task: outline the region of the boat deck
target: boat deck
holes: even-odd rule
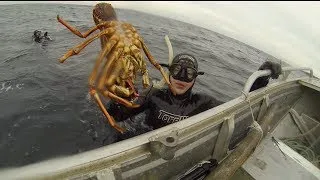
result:
[[[242,173],[243,179],[247,179],[270,180],[270,179],[277,180],[289,179],[292,180],[315,180],[320,179],[320,170],[310,162],[281,141],[281,140],[275,138],[279,144],[279,146],[276,145],[272,139],[273,134],[268,134],[266,137],[257,148],[253,154],[242,166],[242,170],[244,170],[248,173]],[[236,174],[236,179],[239,179],[239,173]]]

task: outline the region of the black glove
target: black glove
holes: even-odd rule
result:
[[[259,70],[271,70],[271,78],[273,79],[277,79],[282,72],[281,65],[277,63],[269,61],[267,61],[263,63],[259,68]]]

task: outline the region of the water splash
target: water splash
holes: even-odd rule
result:
[[[1,95],[1,93],[5,93],[10,91],[19,90],[23,89],[24,84],[22,83],[15,84],[11,84],[11,81],[7,81],[9,82],[4,82],[1,84],[0,93]]]

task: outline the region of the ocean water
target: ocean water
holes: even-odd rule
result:
[[[105,118],[94,101],[88,96],[88,77],[92,70],[96,58],[100,51],[100,43],[98,39],[88,46],[78,55],[67,59],[65,63],[59,63],[58,59],[71,48],[83,41],[58,22],[56,18],[58,14],[72,25],[84,32],[94,25],[91,6],[31,4],[27,5],[0,5],[0,162],[0,168],[25,165],[60,156],[65,156],[101,147],[116,142],[115,130],[104,123]],[[194,55],[198,59],[200,71],[205,71],[205,75],[198,77],[193,91],[207,93],[222,101],[229,101],[241,95],[241,91],[248,77],[267,59],[278,62],[279,60],[257,49],[236,40],[203,28],[175,20],[129,10],[116,9],[119,19],[133,24],[140,33],[152,54],[159,63],[166,63],[168,58],[168,50],[164,39],[165,35],[169,36],[175,54],[186,52]],[[33,31],[37,29],[50,34],[54,41],[41,44],[32,41]],[[148,63],[150,78],[157,80],[161,78],[160,73]]]

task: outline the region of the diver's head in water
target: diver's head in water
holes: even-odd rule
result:
[[[169,66],[170,77],[170,81],[172,85],[174,90],[176,91],[177,95],[181,95],[186,93],[187,92],[191,92],[191,90],[195,82],[196,77],[203,74],[203,72],[198,72],[198,65],[197,61],[195,57],[189,54],[186,53],[182,53],[175,56],[170,67]]]
[[[41,36],[41,31],[37,30],[35,30],[34,33],[34,37],[36,38],[40,38]]]
[[[39,43],[40,43],[42,39],[41,35],[41,31],[37,30],[35,30],[34,32],[34,36],[33,34],[34,41],[38,42]]]

